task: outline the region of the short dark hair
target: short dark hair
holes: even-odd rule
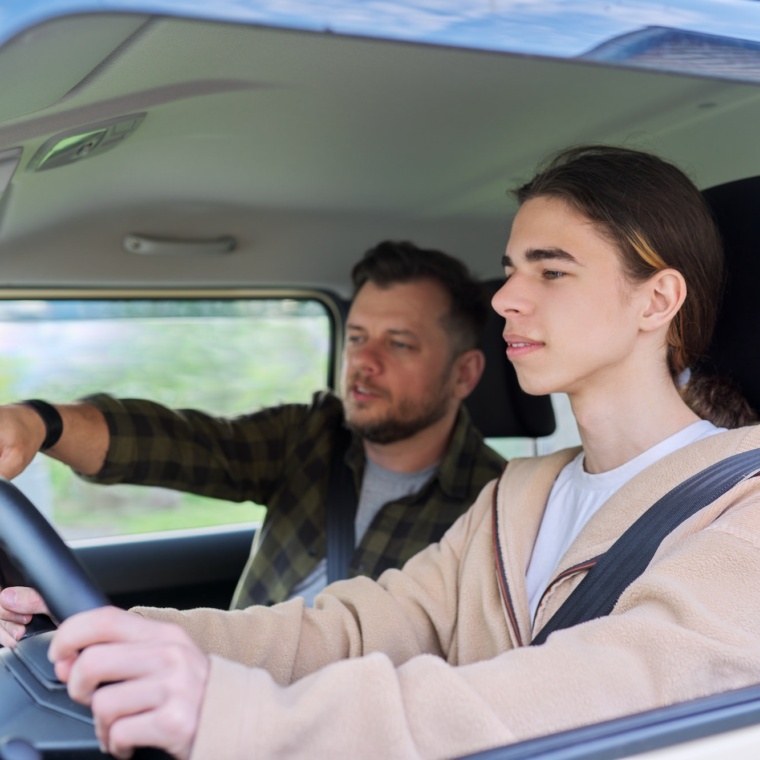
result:
[[[431,280],[439,284],[449,296],[450,304],[449,313],[445,316],[443,326],[452,336],[452,347],[455,356],[478,346],[487,320],[488,306],[484,288],[473,278],[465,264],[459,260],[438,250],[421,248],[408,241],[383,241],[366,252],[361,260],[354,266],[351,274],[355,296],[364,284],[369,281],[383,289],[394,284],[425,280]]]

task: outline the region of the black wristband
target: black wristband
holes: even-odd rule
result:
[[[23,401],[18,403],[31,407],[39,415],[45,426],[46,432],[46,436],[39,450],[43,452],[52,447],[59,441],[63,431],[63,422],[60,414],[54,406],[42,400],[33,399]]]

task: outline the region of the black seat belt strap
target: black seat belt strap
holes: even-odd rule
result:
[[[741,481],[760,472],[760,450],[753,450],[731,456],[712,465],[684,481],[662,497],[630,526],[588,572],[586,576],[532,641],[534,645],[542,644],[551,633],[610,613],[625,589],[645,570],[662,541],[682,522],[717,499]]]
[[[351,433],[341,425],[336,432],[336,437],[331,458],[326,504],[327,579],[329,583],[346,578],[355,546],[355,521],[357,506],[357,496],[352,472],[345,462],[345,456],[351,441]]]

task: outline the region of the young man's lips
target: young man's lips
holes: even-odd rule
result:
[[[522,337],[509,335],[505,336],[506,348],[506,353],[509,358],[514,358],[526,355],[535,351],[544,346],[544,343],[527,339]]]

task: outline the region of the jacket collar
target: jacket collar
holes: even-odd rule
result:
[[[531,624],[526,585],[526,573],[548,497],[554,482],[562,468],[578,454],[580,448],[560,450],[548,456],[513,459],[508,463],[505,474],[498,484],[495,497],[499,514],[497,543],[500,549],[505,578],[518,630],[515,645],[525,644],[531,640]]]
[[[760,426],[750,426],[711,436],[674,452],[651,465],[616,492],[589,521],[559,563],[553,578],[566,575],[570,579],[579,579],[580,575],[569,572],[604,553],[621,534],[645,511],[675,486],[712,463],[736,453],[760,447]],[[522,642],[531,640],[531,624],[525,582],[525,575],[551,488],[561,469],[577,455],[579,448],[560,451],[545,457],[512,460],[507,467],[504,480],[499,483],[498,508],[500,513],[499,542]],[[557,609],[577,583],[562,580],[556,587],[561,593],[547,595],[547,604],[540,607],[535,620],[535,630],[539,630]]]
[[[556,569],[558,574],[567,569],[605,552],[612,544],[638,517],[675,486],[699,472],[711,463],[740,452],[760,447],[760,427],[754,426],[747,428],[741,428],[710,436],[675,451],[649,466],[614,493],[587,523]]]

